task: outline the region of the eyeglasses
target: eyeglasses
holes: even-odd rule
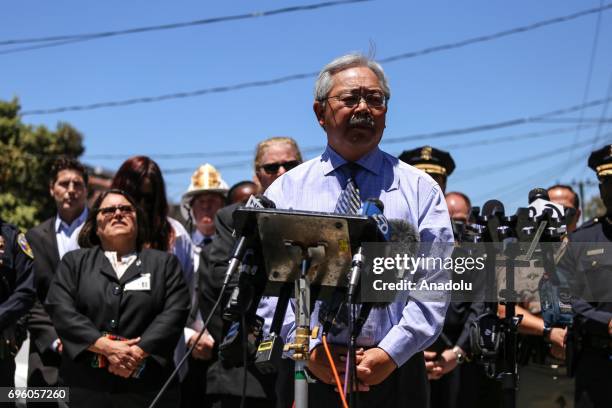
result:
[[[129,215],[133,213],[134,211],[134,207],[130,205],[118,205],[116,206],[112,206],[100,208],[98,209],[98,213],[102,214],[104,217],[108,217],[115,214],[118,209],[120,213],[123,216]]]
[[[380,109],[386,106],[387,99],[385,95],[378,92],[374,92],[366,95],[347,93],[334,96],[331,96],[325,99],[335,99],[342,103],[346,107],[352,108],[360,104],[362,99],[363,99],[370,108],[376,109]]]
[[[268,174],[272,175],[273,174],[277,174],[281,166],[287,171],[288,171],[294,168],[300,164],[301,163],[297,160],[293,160],[293,161],[284,162],[270,163],[259,166],[261,168]]]

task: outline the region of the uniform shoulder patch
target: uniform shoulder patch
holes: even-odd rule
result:
[[[22,251],[28,256],[33,259],[34,257],[32,250],[24,234],[23,233],[19,233],[17,238],[17,242]]]

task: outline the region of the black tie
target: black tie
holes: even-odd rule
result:
[[[207,236],[203,238],[203,239],[199,245],[202,249],[203,248],[212,242],[212,238]]]

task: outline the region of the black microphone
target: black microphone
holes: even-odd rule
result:
[[[499,215],[503,217],[505,214],[505,209],[503,203],[498,200],[493,199],[489,200],[483,205],[481,214],[484,216],[488,216]]]
[[[534,188],[529,192],[528,197],[528,203],[530,204],[534,201],[538,199],[543,199],[549,201],[550,201],[548,191],[542,188]]]
[[[379,238],[384,241],[388,241],[390,238],[390,231],[389,224],[386,218],[383,214],[384,208],[384,204],[378,198],[368,198],[361,207],[360,213],[367,216],[376,222]],[[361,247],[359,248],[353,257],[348,288],[348,299],[349,303],[352,303],[357,285],[359,280],[361,270],[363,266],[364,260]]]
[[[417,229],[411,224],[406,221],[398,219],[390,219],[388,221],[390,232],[389,242],[394,244],[394,248],[397,248],[400,252],[408,254],[411,257],[416,255],[415,250],[415,244],[420,242],[420,236]],[[362,305],[359,315],[355,321],[352,335],[356,338],[359,334],[369,315],[372,308],[380,308],[385,307],[390,303],[386,302],[369,302]]]
[[[245,232],[247,220],[246,216],[241,222],[235,225],[234,234],[239,231],[241,235],[238,239],[235,247],[230,259],[229,265],[225,276],[223,285],[227,285],[231,279],[232,276],[239,266],[246,250],[248,234]],[[257,196],[251,195],[245,206],[247,208],[276,208],[275,203],[266,197],[262,196]]]

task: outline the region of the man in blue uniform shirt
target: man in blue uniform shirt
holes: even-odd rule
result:
[[[275,181],[266,192],[266,196],[276,203],[277,208],[330,212],[338,212],[339,199],[350,183],[354,183],[361,202],[371,198],[379,198],[384,204],[384,215],[389,219],[406,220],[418,230],[422,242],[453,243],[453,236],[450,220],[444,197],[438,184],[424,172],[402,162],[378,148],[384,129],[390,90],[384,73],[379,64],[361,55],[349,54],[336,59],[323,68],[316,82],[314,108],[317,120],[326,133],[328,145],[323,154],[293,169]],[[360,401],[367,403],[385,402],[385,406],[427,406],[428,398],[426,377],[422,351],[434,342],[441,330],[448,301],[420,301],[411,298],[408,302],[395,302],[384,308],[373,308],[357,341],[357,346],[365,349],[358,359],[357,374],[361,391]],[[337,406],[337,398],[334,394],[332,376],[318,338],[311,341],[311,350],[308,368],[321,382],[310,387],[309,406]],[[330,337],[331,344],[346,345],[347,336],[345,331]],[[340,347],[332,347],[337,357],[346,352]],[[316,305],[311,320],[316,325],[318,309]]]
[[[575,375],[575,402],[577,407],[609,407],[611,399],[609,387],[612,376],[612,306],[611,297],[612,257],[610,253],[612,238],[612,145],[608,145],[591,153],[587,165],[597,173],[601,198],[606,208],[606,215],[588,221],[568,236],[570,244],[558,265],[558,275],[567,279],[573,292],[572,308],[574,313],[574,322],[571,334],[576,347],[572,350],[568,350],[574,357],[573,363]]]
[[[0,387],[15,387],[14,379],[16,366],[14,358],[25,338],[25,333],[18,325],[18,321],[31,307],[35,297],[34,282],[32,267],[33,254],[25,237],[15,226],[6,222],[0,218]],[[0,403],[1,407],[15,407],[13,402]]]

